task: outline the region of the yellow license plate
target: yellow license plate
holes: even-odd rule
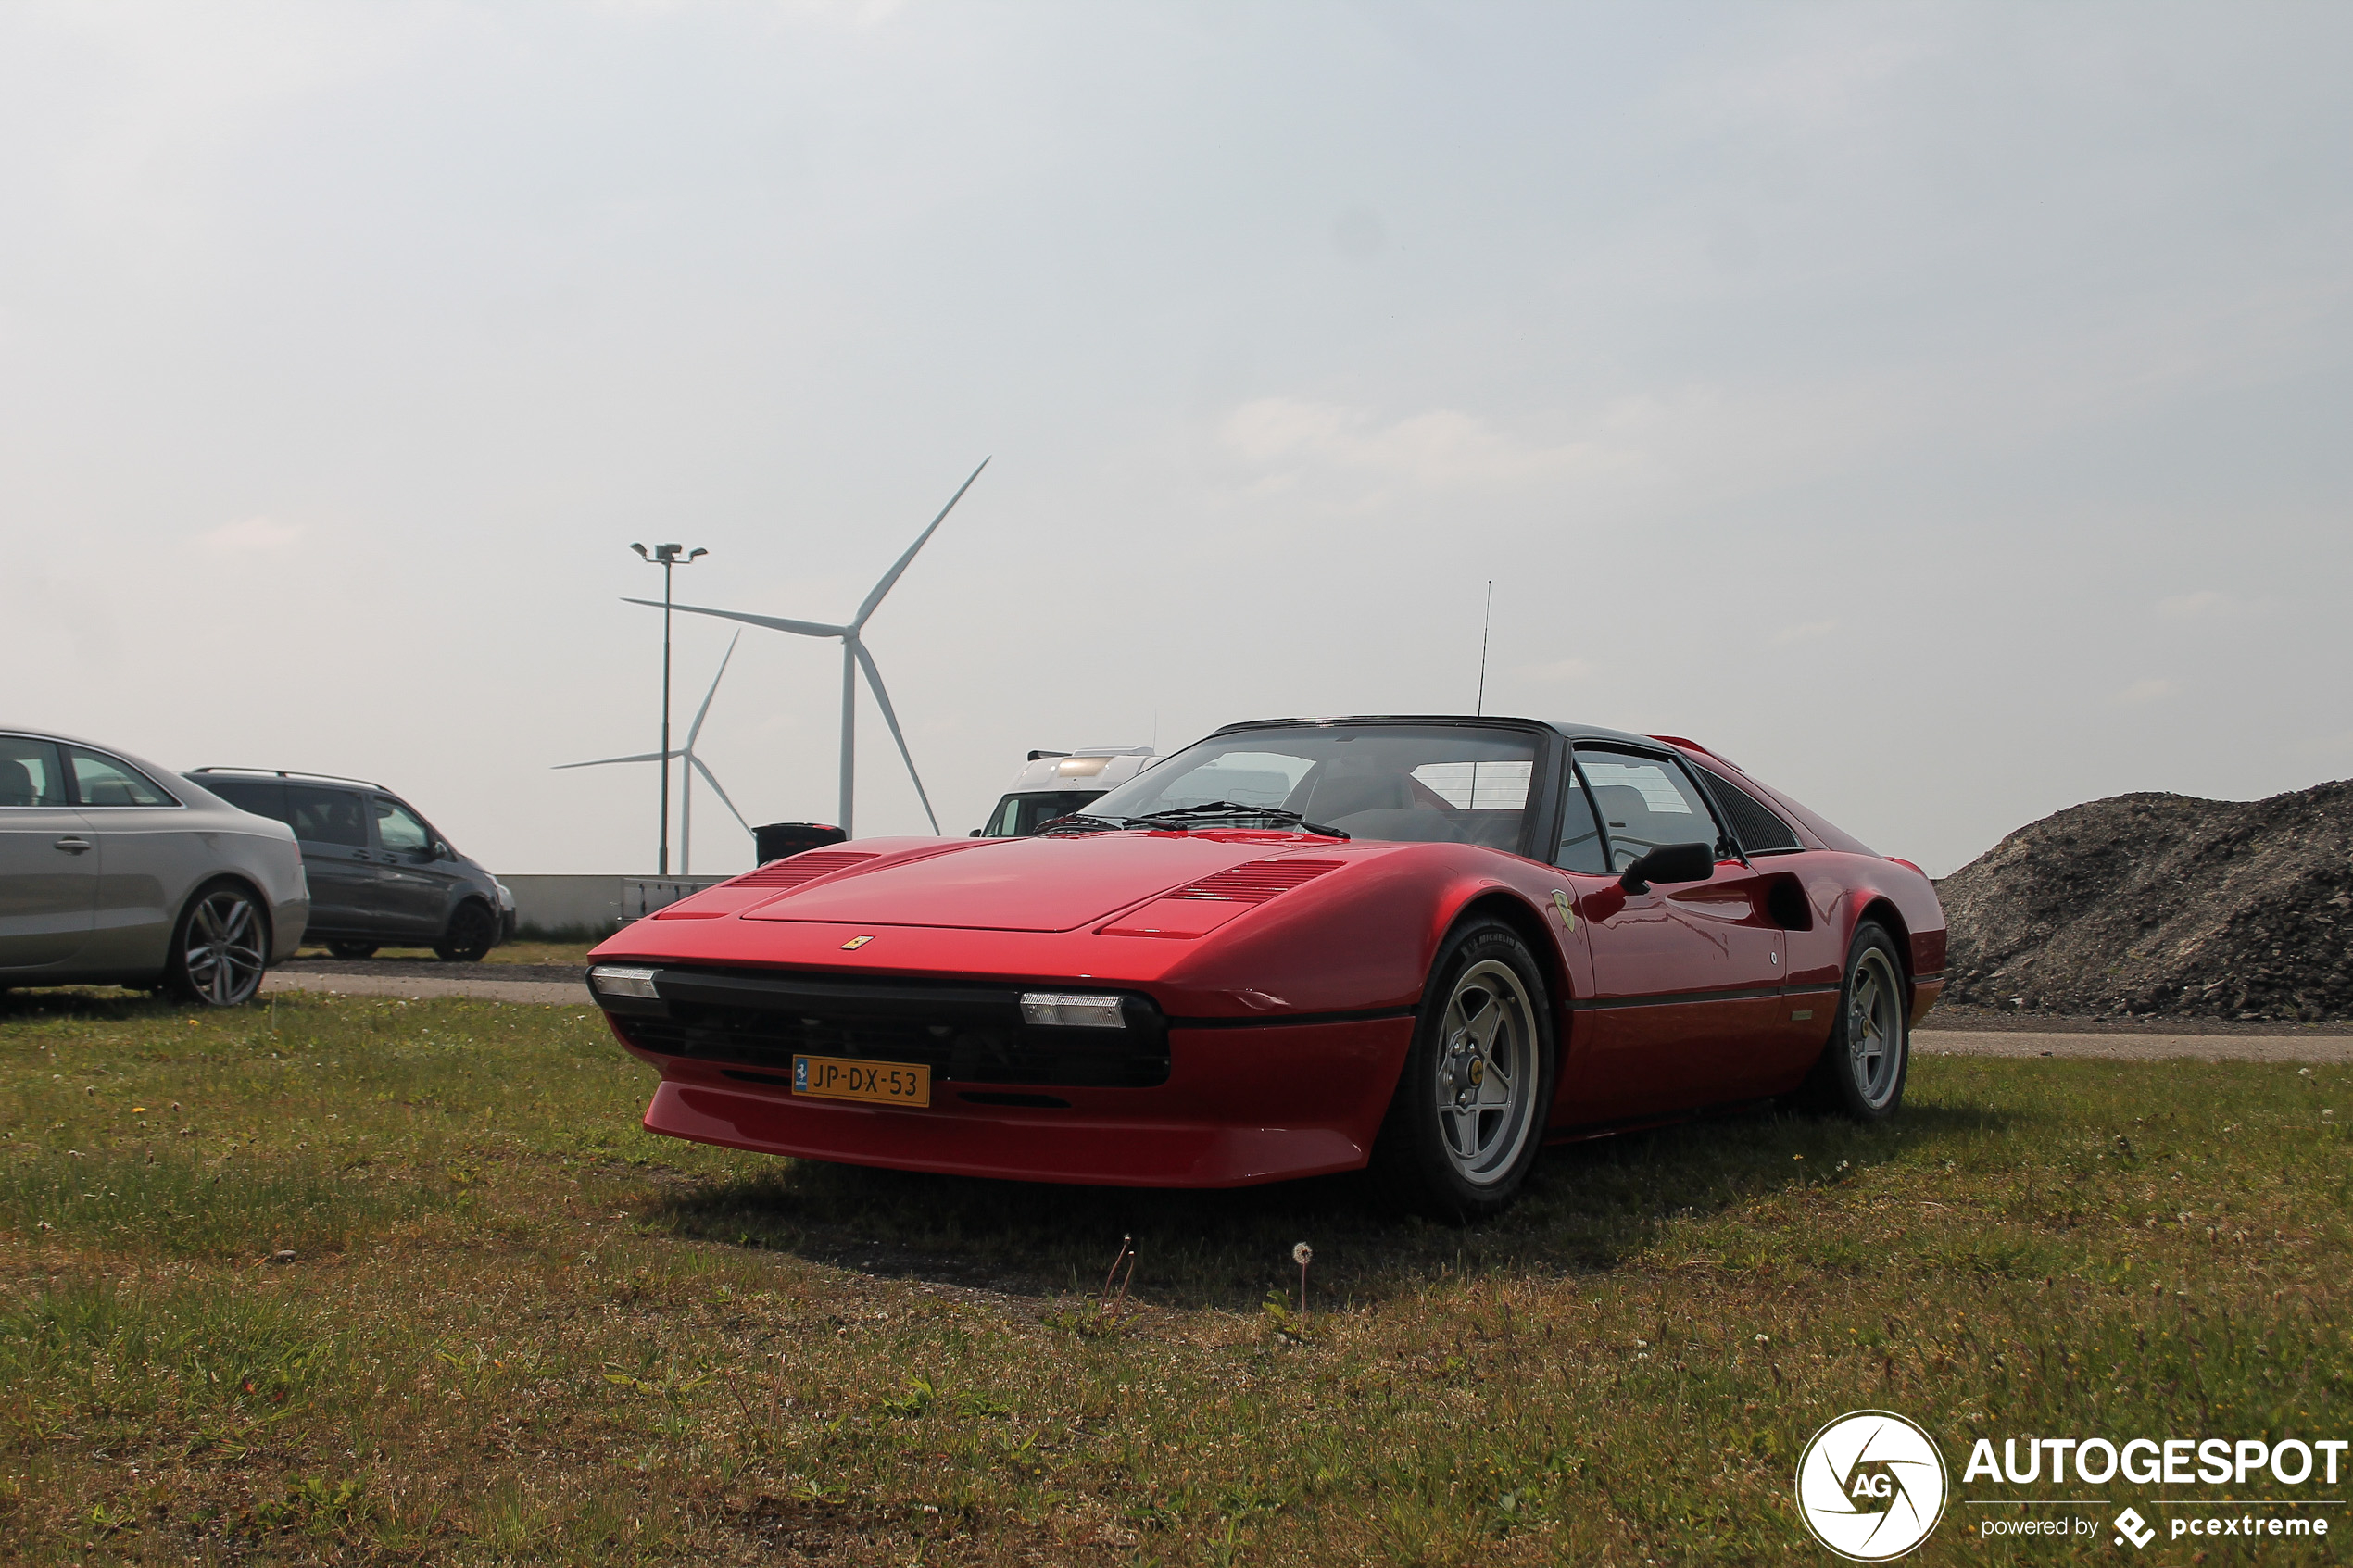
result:
[[[872,1061],[824,1057],[796,1056],[794,1060],[793,1092],[812,1097],[922,1107],[930,1104],[930,1068],[926,1065]]]

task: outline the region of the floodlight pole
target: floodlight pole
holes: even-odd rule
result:
[[[642,543],[633,543],[630,547],[649,563],[662,567],[664,581],[660,765],[660,829],[657,875],[667,877],[671,748],[672,578],[674,567],[692,564],[695,559],[710,552],[700,546],[681,554],[686,547],[677,544],[661,544],[649,550]]]

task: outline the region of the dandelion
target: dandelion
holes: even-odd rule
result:
[[[1763,1333],[1759,1333],[1755,1336],[1755,1342],[1761,1345],[1769,1343],[1769,1336]]]
[[[1844,1160],[1841,1160],[1836,1168],[1840,1172],[1845,1172],[1849,1167],[1849,1162]]]
[[[1802,1161],[1805,1157],[1801,1154],[1793,1154],[1793,1160]]]
[[[2308,1067],[2299,1068],[2297,1075],[2302,1076],[2309,1076],[2312,1071]]]
[[[1300,1241],[1291,1250],[1291,1257],[1301,1269],[1302,1286],[1300,1296],[1300,1308],[1302,1312],[1306,1310],[1308,1268],[1313,1257],[1313,1248],[1304,1241]]]

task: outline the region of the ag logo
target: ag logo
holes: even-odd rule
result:
[[[1843,1415],[1822,1427],[1808,1443],[1799,1461],[1795,1487],[1802,1518],[1814,1536],[1832,1552],[1855,1562],[1879,1562],[1899,1557],[1921,1543],[1939,1521],[1946,1500],[1949,1481],[1940,1453],[1925,1431],[1906,1418],[1882,1411],[1861,1411]]]

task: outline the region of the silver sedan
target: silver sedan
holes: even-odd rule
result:
[[[168,770],[71,737],[0,728],[0,987],[115,984],[164,990],[189,1001],[218,1006],[240,1005],[256,995],[267,967],[294,955],[308,921],[310,904],[298,847],[288,826],[239,809]]]

